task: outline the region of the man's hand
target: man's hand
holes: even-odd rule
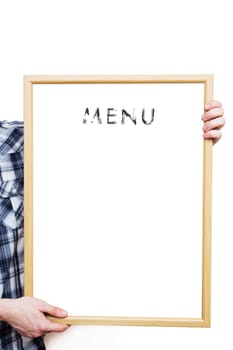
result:
[[[204,130],[203,137],[206,139],[212,139],[214,144],[218,142],[221,138],[222,134],[220,130],[224,125],[225,123],[225,119],[223,118],[224,112],[223,108],[221,103],[213,100],[213,101],[208,102],[205,106],[205,111],[202,117],[203,122],[204,120],[203,132]]]
[[[59,318],[63,318],[67,316],[67,312],[59,308],[50,305],[41,300],[30,297],[23,297],[18,299],[2,299],[0,304],[1,312],[1,319],[11,325],[15,329],[23,336],[27,337],[32,338],[38,337],[50,332],[61,332],[65,331],[69,326],[61,324],[52,322],[45,317],[45,314]]]

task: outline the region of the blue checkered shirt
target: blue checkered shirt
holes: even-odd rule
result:
[[[23,286],[24,264],[23,253],[24,249],[23,234],[23,122],[0,122],[0,298],[20,298],[23,294]],[[31,339],[21,336],[8,324],[0,321],[0,350],[24,350],[22,349],[32,350],[45,349],[42,338]]]

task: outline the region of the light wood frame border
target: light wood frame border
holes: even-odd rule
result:
[[[25,161],[24,168],[24,187],[25,191],[24,198],[25,217],[24,228],[24,234],[25,240],[24,247],[25,251],[24,255],[25,271],[24,279],[25,283],[24,295],[28,296],[33,296],[33,85],[37,84],[140,84],[171,83],[191,83],[204,84],[204,90],[203,105],[213,98],[213,75],[111,75],[102,75],[98,76],[92,75],[34,75],[26,75],[24,78],[24,157]],[[142,317],[138,318],[134,317],[98,317],[72,316],[62,319],[49,318],[65,324],[94,325],[120,325],[143,326],[161,326],[184,327],[210,327],[211,311],[211,229],[212,185],[212,140],[204,140],[203,156],[203,234],[202,257],[202,318],[160,318]]]

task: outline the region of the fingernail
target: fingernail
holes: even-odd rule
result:
[[[205,104],[205,108],[206,110],[210,109],[211,105],[209,104]]]
[[[68,313],[66,312],[68,311],[63,310],[59,310],[59,316],[62,317],[66,317]]]

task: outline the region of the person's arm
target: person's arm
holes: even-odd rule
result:
[[[223,110],[221,102],[220,102],[213,100],[214,101],[209,101],[205,106],[205,111],[202,117],[203,123],[204,121],[203,130],[203,135],[204,139],[211,139],[213,140],[213,144],[217,143],[220,139],[222,135],[221,131],[220,130],[224,125],[225,124],[225,120],[223,116],[224,114],[224,110]]]
[[[35,298],[29,297],[23,297],[16,299],[0,299],[0,320],[7,322],[10,325],[23,336],[31,338],[35,338],[43,335],[50,332],[61,332],[65,331],[68,327],[68,325],[61,324],[52,322],[45,317],[45,314],[59,318],[63,318],[67,316],[67,312],[59,308],[50,305],[41,300]]]

